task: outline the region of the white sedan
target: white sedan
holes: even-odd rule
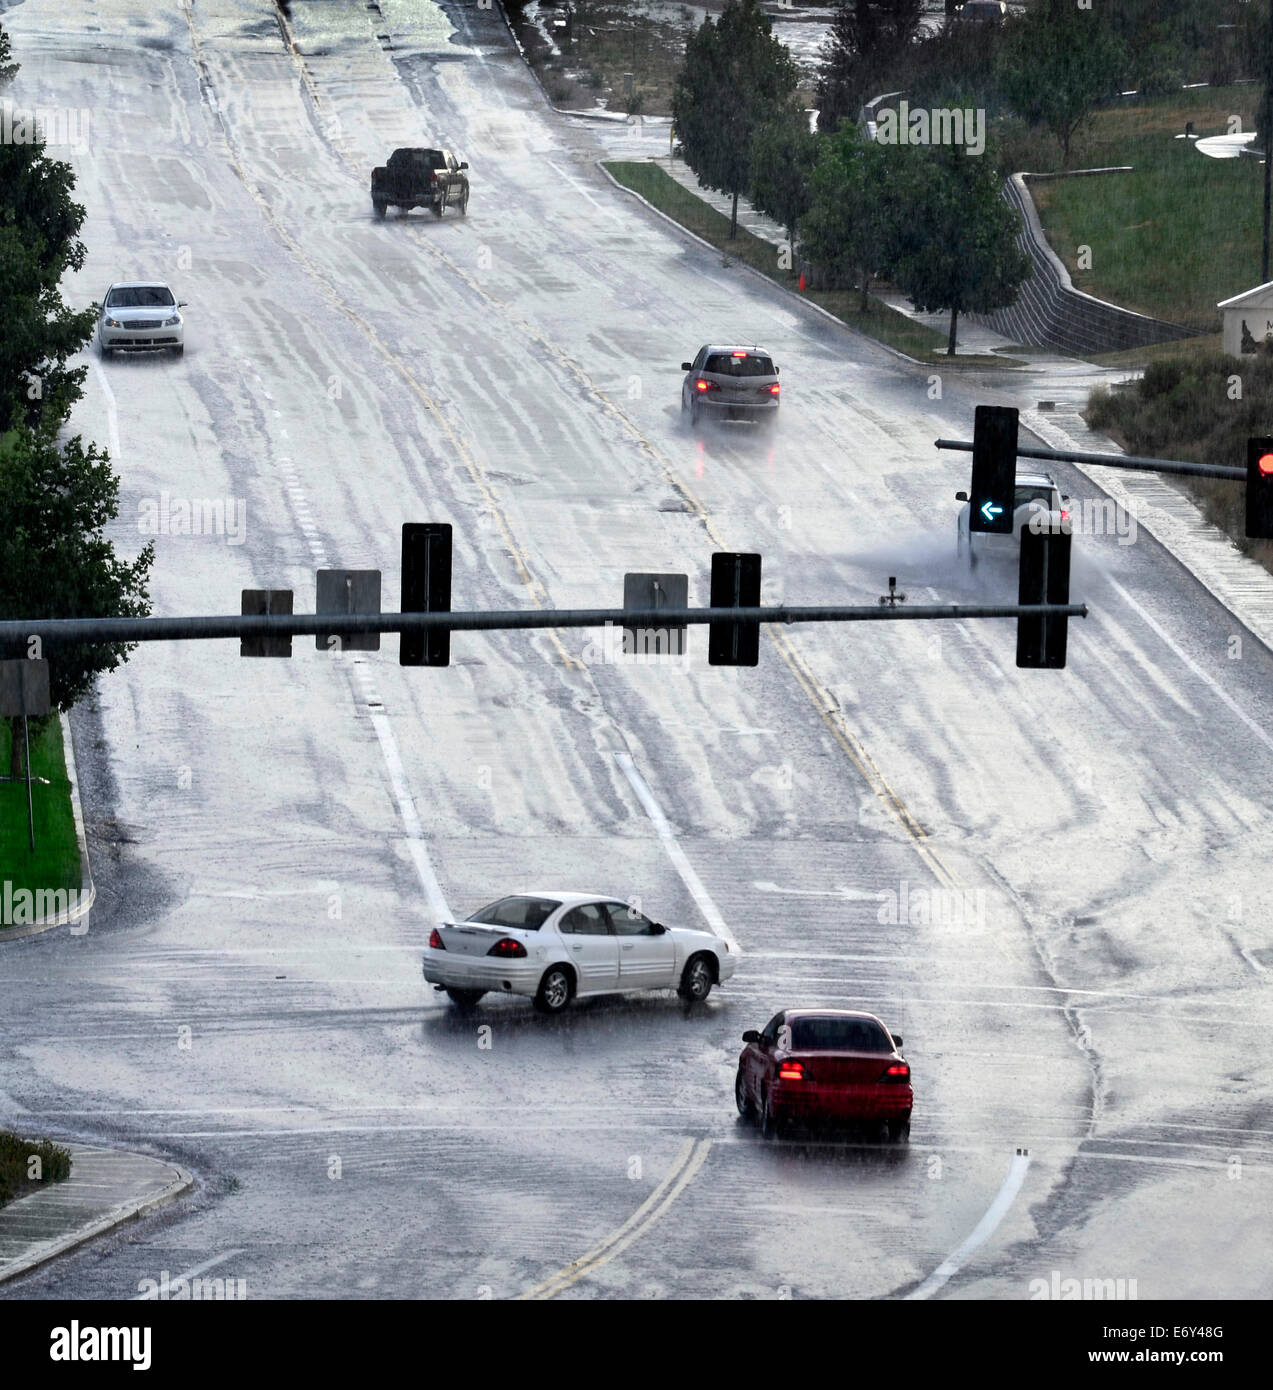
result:
[[[459,923],[442,923],[433,930],[423,956],[423,977],[462,1008],[472,1008],[487,991],[530,996],[542,1013],[557,1014],[574,998],[637,990],[676,988],[685,1000],[704,1001],[713,986],[733,976],[737,958],[725,940],[705,931],[663,926],[625,903],[606,896],[569,891],[542,891],[507,897],[486,906]]]
[[[180,311],[186,301],[178,301],[168,285],[160,282],[129,282],[112,284],[103,297],[98,324],[98,346],[104,358],[115,350],[132,351],[168,350],[181,357],[184,351],[184,322]]]

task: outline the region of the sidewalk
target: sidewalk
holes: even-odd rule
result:
[[[69,1143],[72,1160],[71,1177],[0,1208],[0,1283],[18,1276],[126,1222],[170,1202],[194,1184],[192,1174],[177,1165],[150,1156]]]

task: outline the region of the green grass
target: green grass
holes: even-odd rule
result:
[[[80,859],[64,758],[60,719],[53,717],[39,725],[31,724],[31,763],[33,776],[48,778],[48,785],[34,781],[32,790],[36,847],[33,853],[29,847],[25,781],[0,783],[0,896],[4,881],[11,882],[14,893],[21,889],[78,889],[81,882]],[[8,775],[10,748],[10,720],[0,720],[0,775]],[[8,925],[0,922],[0,933]]]
[[[652,162],[610,161],[604,166],[619,182],[647,199],[651,204],[731,258],[750,265],[784,288],[798,289],[798,273],[780,268],[775,246],[740,227],[734,240],[728,238],[729,220]],[[930,329],[871,296],[867,312],[860,311],[860,296],[856,290],[805,290],[801,295],[836,316],[849,326],[921,362],[951,366],[984,365],[1011,366],[1014,362],[1001,356],[962,355],[952,359],[945,354],[946,335]]]
[[[61,1181],[70,1176],[72,1162],[69,1151],[46,1140],[37,1142],[27,1141],[8,1131],[0,1131],[0,1206],[47,1182]],[[32,1169],[30,1160],[34,1157],[39,1159],[39,1178],[30,1176]]]
[[[1098,111],[1081,149],[1081,167],[1132,165],[1135,172],[1037,182],[1031,188],[1050,242],[1068,267],[1077,288],[1122,306],[1210,333],[1220,331],[1217,302],[1259,284],[1262,225],[1262,170],[1255,159],[1214,160],[1197,153],[1191,141],[1174,139],[1191,119],[1199,136],[1225,134],[1230,115],[1240,116],[1243,130],[1250,130],[1258,88],[1245,86],[1188,92]],[[1078,269],[1077,247],[1091,247],[1091,269]]]

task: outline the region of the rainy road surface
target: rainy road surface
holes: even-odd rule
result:
[[[171,1155],[198,1175],[197,1193],[166,1212],[4,1289],[4,1298],[135,1297],[140,1281],[196,1269],[245,1281],[249,1297],[1030,1297],[1035,1279],[1136,1279],[1139,1297],[1268,1297],[1270,890],[1265,865],[1273,659],[1146,534],[1076,537],[1073,595],[1093,612],[1072,626],[1065,672],[1018,672],[1010,623],[765,629],[758,669],[708,668],[701,629],[679,668],[618,661],[597,632],[455,635],[449,669],[400,669],[393,637],[377,653],[330,655],[297,638],[291,661],[241,660],[233,642],[140,648],[73,717],[99,902],[85,935],[59,932],[0,949],[0,1116],[23,1128]],[[701,604],[713,549],[761,551],[767,602],[874,602],[893,573],[911,601],[1014,599],[1012,568],[964,569],[954,556],[955,513],[968,459],[933,450],[935,437],[969,435],[974,403],[1007,399],[1007,377],[948,373],[941,386],[681,236],[601,178],[596,129],[550,113],[493,12],[424,0],[298,5],[286,36],[268,0],[28,0],[5,13],[22,69],[14,100],[90,112],[88,148],[72,149],[90,256],[70,295],[86,303],[117,278],[167,278],[189,303],[184,361],[93,359],[76,427],[109,447],[123,482],[115,542],[128,554],[154,538],[156,613],[235,612],[241,588],[290,587],[308,611],[317,567],[382,569],[385,608],[397,607],[401,522],[453,523],[456,608],[619,605],[625,571],[685,571]],[[489,998],[466,1018],[423,984],[418,954],[436,917],[545,883],[635,898],[660,921],[728,930],[745,952],[737,977],[698,1008],[667,995],[599,1000],[545,1021],[522,1000]],[[739,1034],[794,1004],[868,1008],[904,1035],[918,1095],[910,1148],[763,1142],[732,1109]],[[707,339],[758,341],[781,363],[784,406],[771,438],[726,426],[692,436],[678,416],[679,363]],[[449,145],[472,164],[469,215],[372,218],[368,171],[402,143]],[[194,536],[161,521],[194,500],[222,499],[225,526]]]

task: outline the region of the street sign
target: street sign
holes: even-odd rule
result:
[[[255,590],[243,589],[241,593],[241,615],[246,616],[275,615],[291,615],[293,611],[293,590]],[[292,657],[292,641],[290,635],[266,634],[240,637],[240,657]]]
[[[970,531],[997,534],[1011,534],[1013,530],[1018,427],[1018,411],[1014,408],[977,405],[975,413],[969,524]]]
[[[715,608],[760,607],[762,555],[756,553],[716,552],[712,556],[710,606]],[[709,664],[757,666],[759,657],[759,622],[755,620],[739,621],[712,621],[709,625]]]
[[[402,612],[451,612],[452,526],[447,523],[404,523],[402,527]],[[448,666],[450,651],[450,628],[434,627],[426,631],[402,632],[400,639],[400,665]]]
[[[1018,602],[1023,605],[1046,604],[1068,604],[1071,542],[1071,533],[1057,529],[1035,531],[1027,526],[1022,529]],[[1063,614],[1018,617],[1016,666],[1027,668],[1064,668],[1066,660],[1068,618]]]
[[[688,609],[688,576],[684,574],[631,572],[624,575],[624,609],[631,610]],[[682,624],[641,628],[625,626],[623,651],[629,654],[653,654],[683,656],[687,649],[687,625]]]
[[[37,718],[49,714],[51,709],[49,665],[47,660],[15,659],[0,661],[0,717],[15,717],[26,716]]]
[[[330,569],[317,571],[316,614],[381,613],[381,571]],[[359,633],[336,636],[319,632],[315,639],[317,650],[348,651],[378,651],[380,647],[380,633]]]

